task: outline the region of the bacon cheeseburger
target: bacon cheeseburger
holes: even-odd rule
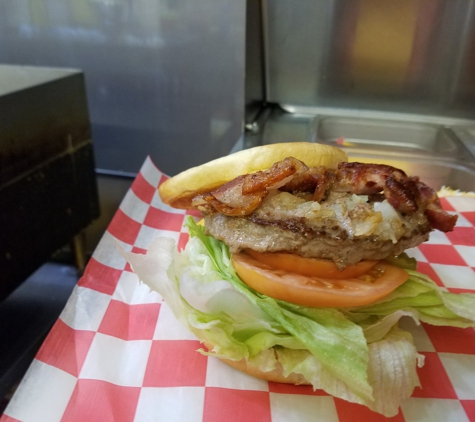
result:
[[[415,271],[415,262],[402,252],[427,240],[432,230],[451,231],[458,217],[442,210],[436,193],[416,177],[409,177],[402,171],[387,165],[348,163],[345,153],[337,148],[313,143],[287,143],[262,146],[236,153],[188,170],[164,182],[158,190],[163,202],[177,208],[200,210],[204,217],[204,225],[188,217],[187,224],[191,237],[185,249],[179,253],[172,239],[160,238],[154,242],[146,255],[126,255],[140,279],[162,295],[174,313],[208,348],[200,352],[218,357],[228,364],[254,376],[271,381],[311,385],[334,396],[365,405],[387,416],[396,415],[400,404],[419,383],[416,367],[423,365],[423,356],[417,353],[410,334],[397,327],[402,315],[431,324],[464,327],[475,326],[475,295],[456,295],[441,290],[426,276]]]

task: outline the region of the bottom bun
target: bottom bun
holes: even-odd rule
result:
[[[224,363],[253,377],[273,382],[300,385],[311,385],[301,374],[292,373],[287,376],[284,376],[282,366],[278,361],[275,370],[265,372],[254,366],[249,365],[246,359],[235,361],[228,359],[218,358]],[[205,346],[211,351],[213,348],[205,342]]]
[[[268,381],[282,383],[298,385],[311,385],[301,374],[291,373],[287,377],[283,375],[283,370],[282,365],[278,362],[275,369],[271,371],[265,372],[256,367],[248,365],[247,361],[245,359],[238,361],[233,361],[228,359],[224,359],[220,358],[221,361],[228,365],[245,373],[254,377]]]

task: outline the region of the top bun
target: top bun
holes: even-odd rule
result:
[[[330,169],[335,169],[340,162],[347,161],[347,156],[345,152],[335,147],[314,143],[296,142],[294,143],[279,143],[260,146],[240,151],[214,160],[199,166],[191,168],[165,181],[159,188],[159,195],[164,203],[176,208],[187,209],[191,208],[191,201],[196,195],[209,192],[241,175],[269,169],[275,163],[289,157],[293,157],[303,162],[310,167],[324,166]]]

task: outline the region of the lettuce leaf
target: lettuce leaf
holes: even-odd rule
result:
[[[350,311],[350,314],[360,314],[386,316],[399,311],[407,312],[411,316],[418,322],[419,321],[434,325],[459,327],[464,328],[474,326],[475,316],[475,295],[466,293],[454,294],[443,290],[433,281],[425,275],[411,270],[406,270],[409,275],[409,279],[402,285],[384,299],[374,304],[363,307],[356,308]]]
[[[322,364],[329,371],[339,379],[344,379],[348,386],[355,391],[357,395],[372,400],[372,389],[367,380],[367,368],[369,356],[365,338],[361,328],[347,319],[340,311],[333,309],[303,307],[277,300],[255,292],[242,282],[235,273],[230,260],[230,255],[227,247],[224,243],[205,235],[202,227],[197,225],[192,219],[188,219],[186,224],[192,237],[198,238],[205,246],[214,263],[218,272],[253,303],[279,323],[282,328],[301,342]]]
[[[253,365],[264,371],[271,371],[281,364],[284,374],[299,373],[316,388],[320,388],[334,396],[365,405],[387,416],[396,415],[401,401],[410,396],[418,381],[416,365],[422,365],[423,357],[417,353],[410,334],[397,328],[397,323],[402,316],[438,325],[449,325],[458,327],[475,326],[475,295],[455,295],[441,290],[428,277],[413,271],[414,261],[402,257],[394,263],[406,269],[410,276],[407,282],[381,301],[365,307],[338,309],[305,307],[273,299],[251,289],[238,278],[232,266],[228,248],[224,243],[205,235],[204,230],[191,217],[186,221],[191,237],[185,249],[179,253],[174,242],[166,238],[158,238],[150,247],[146,256],[122,252],[142,281],[162,296],[180,321],[211,349],[202,353],[232,360],[247,359],[249,365]]]

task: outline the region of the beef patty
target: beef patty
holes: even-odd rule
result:
[[[260,206],[249,215],[238,217],[227,216],[220,213],[213,213],[205,217],[205,226],[208,234],[227,244],[233,253],[249,248],[261,252],[274,252],[283,251],[307,257],[333,260],[340,269],[364,259],[376,260],[398,255],[408,248],[416,246],[427,240],[432,229],[423,211],[406,216],[398,212],[385,199],[372,201],[367,196],[333,192],[321,203],[310,201],[287,192],[275,192],[266,198]]]

